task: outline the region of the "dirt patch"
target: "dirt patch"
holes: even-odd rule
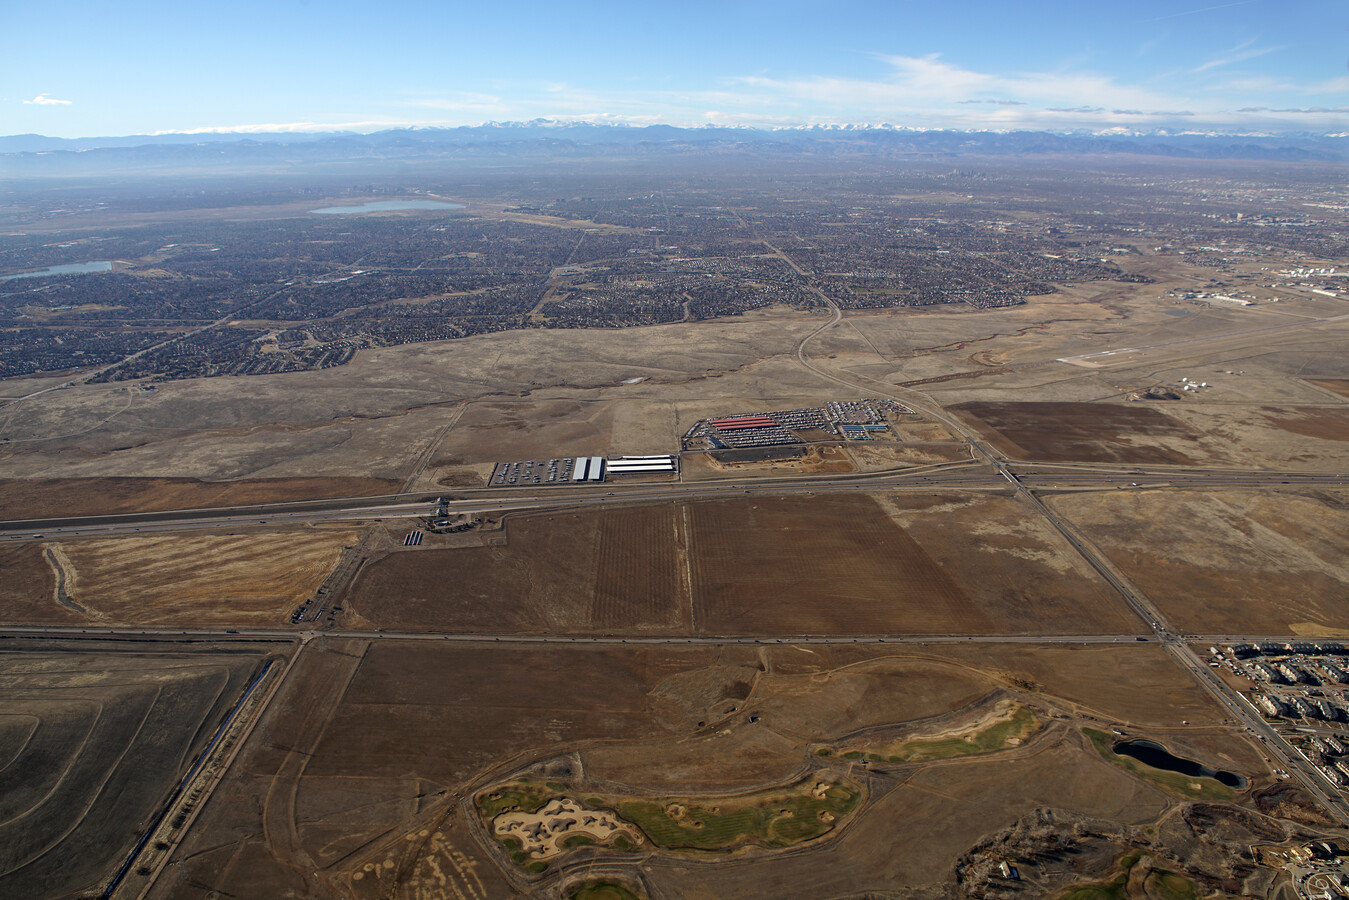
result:
[[[572,797],[553,798],[537,811],[515,810],[498,814],[491,822],[492,832],[502,844],[519,846],[521,854],[528,860],[547,861],[564,854],[571,848],[584,845],[610,844],[626,837],[627,846],[641,845],[643,839],[640,830],[617,816],[611,810],[588,808]]]
[[[206,482],[195,479],[171,478],[0,479],[0,517],[7,519],[26,519],[82,516],[272,503],[300,500],[389,494],[401,490],[401,483],[387,479],[314,477],[266,479],[225,482]]]
[[[1190,453],[1199,451],[1199,435],[1186,425],[1152,407],[1091,403],[1030,402],[1023,403],[969,402],[951,408],[992,432],[989,438],[1006,453],[1019,459],[1146,464],[1196,464]]]

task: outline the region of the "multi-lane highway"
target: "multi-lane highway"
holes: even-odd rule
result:
[[[877,490],[998,490],[1019,489],[1031,496],[1042,493],[1100,490],[1193,489],[1296,487],[1349,487],[1349,474],[1222,469],[1001,463],[997,465],[968,461],[880,473],[786,478],[752,478],[664,484],[566,484],[536,488],[458,490],[445,506],[449,512],[502,513],[603,505],[716,499],[737,495],[785,495]],[[437,498],[421,493],[338,498],[259,505],[110,515],[0,521],[0,541],[21,541],[176,531],[188,531],[433,516]]]

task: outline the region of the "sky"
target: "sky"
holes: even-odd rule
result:
[[[282,0],[66,2],[0,1],[0,133],[80,137],[207,131],[369,131],[412,126],[451,126],[538,119],[767,127],[880,123],[925,129],[1349,133],[1349,3],[1344,0],[1076,0],[948,0],[848,0],[551,2]]]

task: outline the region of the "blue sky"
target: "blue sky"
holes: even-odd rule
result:
[[[1343,0],[1194,0],[1094,2],[777,0],[773,2],[616,2],[528,3],[284,0],[186,3],[0,1],[0,134],[37,133],[68,137],[184,131],[372,130],[413,125],[458,125],[539,118],[762,126],[882,122],[918,128],[1349,132],[1349,4]]]

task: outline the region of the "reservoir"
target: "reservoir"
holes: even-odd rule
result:
[[[68,274],[80,274],[112,271],[112,265],[111,261],[92,261],[88,262],[50,266],[41,270],[0,276],[0,282],[17,279]]]
[[[1245,778],[1234,773],[1210,768],[1194,761],[1174,756],[1161,745],[1147,740],[1118,741],[1112,748],[1115,753],[1128,756],[1155,768],[1179,773],[1191,777],[1206,777],[1215,779],[1225,786],[1236,789],[1243,789],[1247,783]]]
[[[309,212],[320,214],[347,215],[371,212],[419,210],[433,210],[464,209],[465,205],[447,202],[426,200],[398,200],[396,201],[370,201],[360,205],[327,207],[313,210]]]

